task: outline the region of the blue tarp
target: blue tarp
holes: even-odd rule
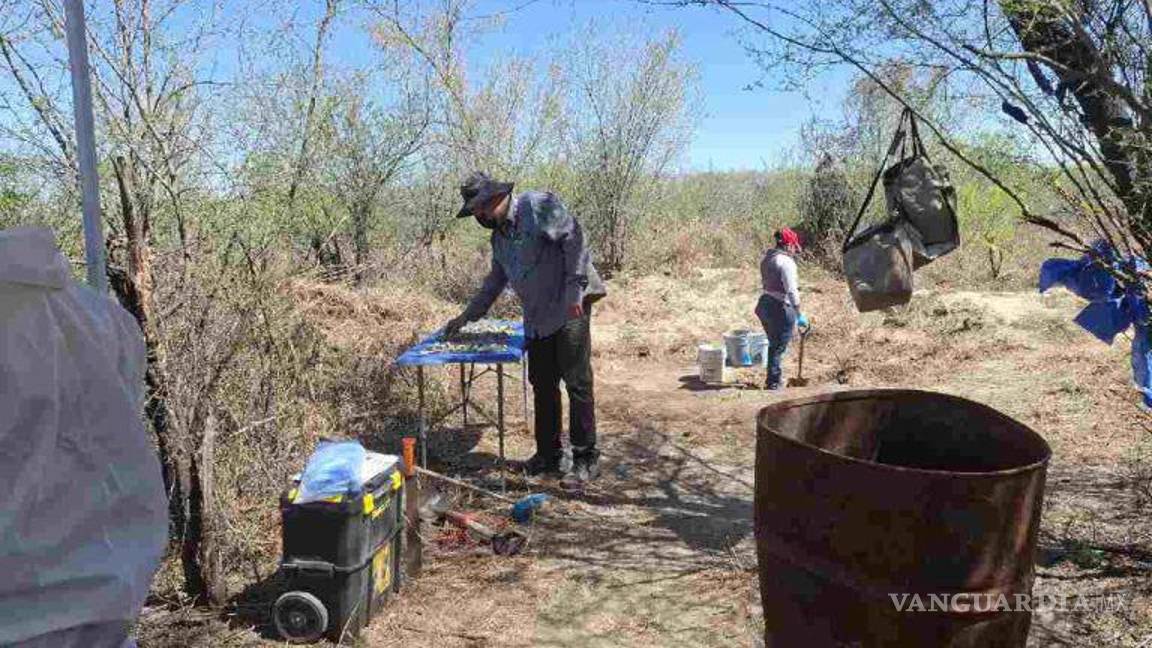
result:
[[[1146,260],[1132,256],[1123,259],[1106,243],[1099,241],[1093,245],[1093,252],[1078,259],[1049,259],[1042,264],[1038,283],[1040,292],[1045,292],[1052,287],[1059,285],[1090,302],[1074,319],[1077,324],[1105,343],[1111,344],[1117,335],[1133,326],[1134,332],[1131,355],[1135,387],[1142,392],[1145,406],[1152,407],[1152,341],[1150,337],[1148,301],[1142,285],[1123,285],[1108,268],[1120,270],[1132,275],[1148,270],[1149,266]]]
[[[442,341],[442,331],[438,331],[407,350],[396,360],[396,364],[403,366],[436,365],[463,363],[490,364],[521,362],[525,352],[526,344],[522,322],[502,321],[498,323],[512,325],[514,333],[500,349],[473,353],[425,353],[426,349],[431,345]]]
[[[1147,407],[1152,407],[1152,332],[1147,325],[1140,325],[1135,327],[1135,332],[1132,347],[1132,364],[1134,381],[1137,388],[1143,393],[1144,403]]]
[[[526,524],[531,521],[537,511],[541,509],[550,499],[547,494],[537,493],[523,497],[514,504],[511,513],[512,518],[517,522],[522,524]]]

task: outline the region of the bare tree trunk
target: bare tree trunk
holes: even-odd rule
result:
[[[1083,122],[1096,138],[1107,169],[1113,180],[1116,192],[1132,218],[1140,224],[1145,232],[1152,231],[1152,202],[1144,197],[1130,143],[1126,141],[1133,132],[1133,120],[1120,98],[1106,88],[1112,81],[1112,68],[1095,44],[1066,25],[1054,7],[1038,3],[1000,2],[1000,5],[1021,43],[1027,51],[1049,58],[1064,67],[1055,70],[1062,84],[1073,93],[1083,112]]]
[[[195,602],[218,606],[226,602],[227,594],[218,542],[219,526],[214,490],[214,476],[213,467],[218,421],[212,409],[212,402],[225,371],[241,348],[248,324],[242,321],[232,333],[225,352],[214,360],[207,379],[201,387],[199,397],[188,415],[180,437],[183,443],[177,465],[180,489],[187,496],[180,502],[184,526],[180,529],[181,557],[185,591]]]
[[[370,202],[363,202],[353,207],[353,224],[354,232],[353,237],[355,273],[354,271],[354,280],[357,285],[361,284],[365,278],[365,266],[369,255],[368,232],[369,215],[372,209]]]
[[[184,527],[183,509],[180,503],[184,497],[179,484],[176,462],[179,451],[179,442],[174,435],[167,403],[167,377],[161,365],[158,336],[155,327],[152,297],[152,277],[151,260],[145,234],[146,213],[137,213],[135,198],[135,179],[131,165],[121,155],[113,158],[113,167],[116,178],[126,242],[127,271],[109,268],[110,284],[121,305],[135,317],[145,340],[147,356],[145,413],[156,435],[165,486],[169,496],[171,521],[174,531]]]
[[[299,186],[305,178],[309,160],[312,133],[315,119],[316,106],[323,78],[323,49],[328,30],[335,15],[337,7],[337,0],[327,0],[326,11],[318,26],[316,39],[313,51],[311,90],[309,94],[301,143],[297,161],[287,195],[289,209],[293,207]]]
[[[170,414],[168,402],[169,378],[164,369],[152,292],[153,272],[147,235],[149,215],[146,202],[137,202],[138,188],[132,164],[120,155],[112,161],[119,193],[126,243],[127,270],[110,273],[111,284],[121,304],[133,314],[142,330],[147,352],[146,388],[147,394],[145,412],[155,432],[164,481],[169,499],[169,515],[173,535],[180,542],[185,591],[195,601],[223,602],[221,596],[218,600],[220,578],[214,572],[218,561],[209,562],[211,569],[206,571],[203,564],[205,490],[211,495],[211,466],[205,467],[204,457],[211,457],[214,431],[206,426],[199,456],[195,453],[196,444],[189,443],[202,420],[197,414],[192,416],[187,429],[175,424]]]
[[[181,549],[182,563],[186,592],[197,602],[202,602],[214,606],[223,606],[227,600],[227,592],[217,538],[218,528],[217,508],[215,504],[213,464],[215,455],[215,441],[218,423],[214,414],[208,414],[203,421],[199,451],[189,453],[187,461],[182,461],[181,481],[189,494],[185,504],[187,524],[184,530]]]

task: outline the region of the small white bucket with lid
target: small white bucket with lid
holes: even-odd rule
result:
[[[699,378],[702,383],[725,383],[725,359],[726,355],[724,347],[715,345],[705,344],[698,347]]]

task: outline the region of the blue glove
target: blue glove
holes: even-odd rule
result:
[[[810,322],[807,316],[803,314],[799,314],[797,320],[797,326],[802,329],[806,329],[810,327]]]

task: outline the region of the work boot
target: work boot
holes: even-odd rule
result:
[[[547,456],[537,453],[524,463],[524,470],[529,476],[556,475],[561,473],[561,456]]]
[[[589,483],[599,477],[600,473],[598,462],[598,458],[594,455],[575,455],[573,459],[573,465],[572,472],[565,476],[563,481],[565,486],[574,487],[581,487]]]

